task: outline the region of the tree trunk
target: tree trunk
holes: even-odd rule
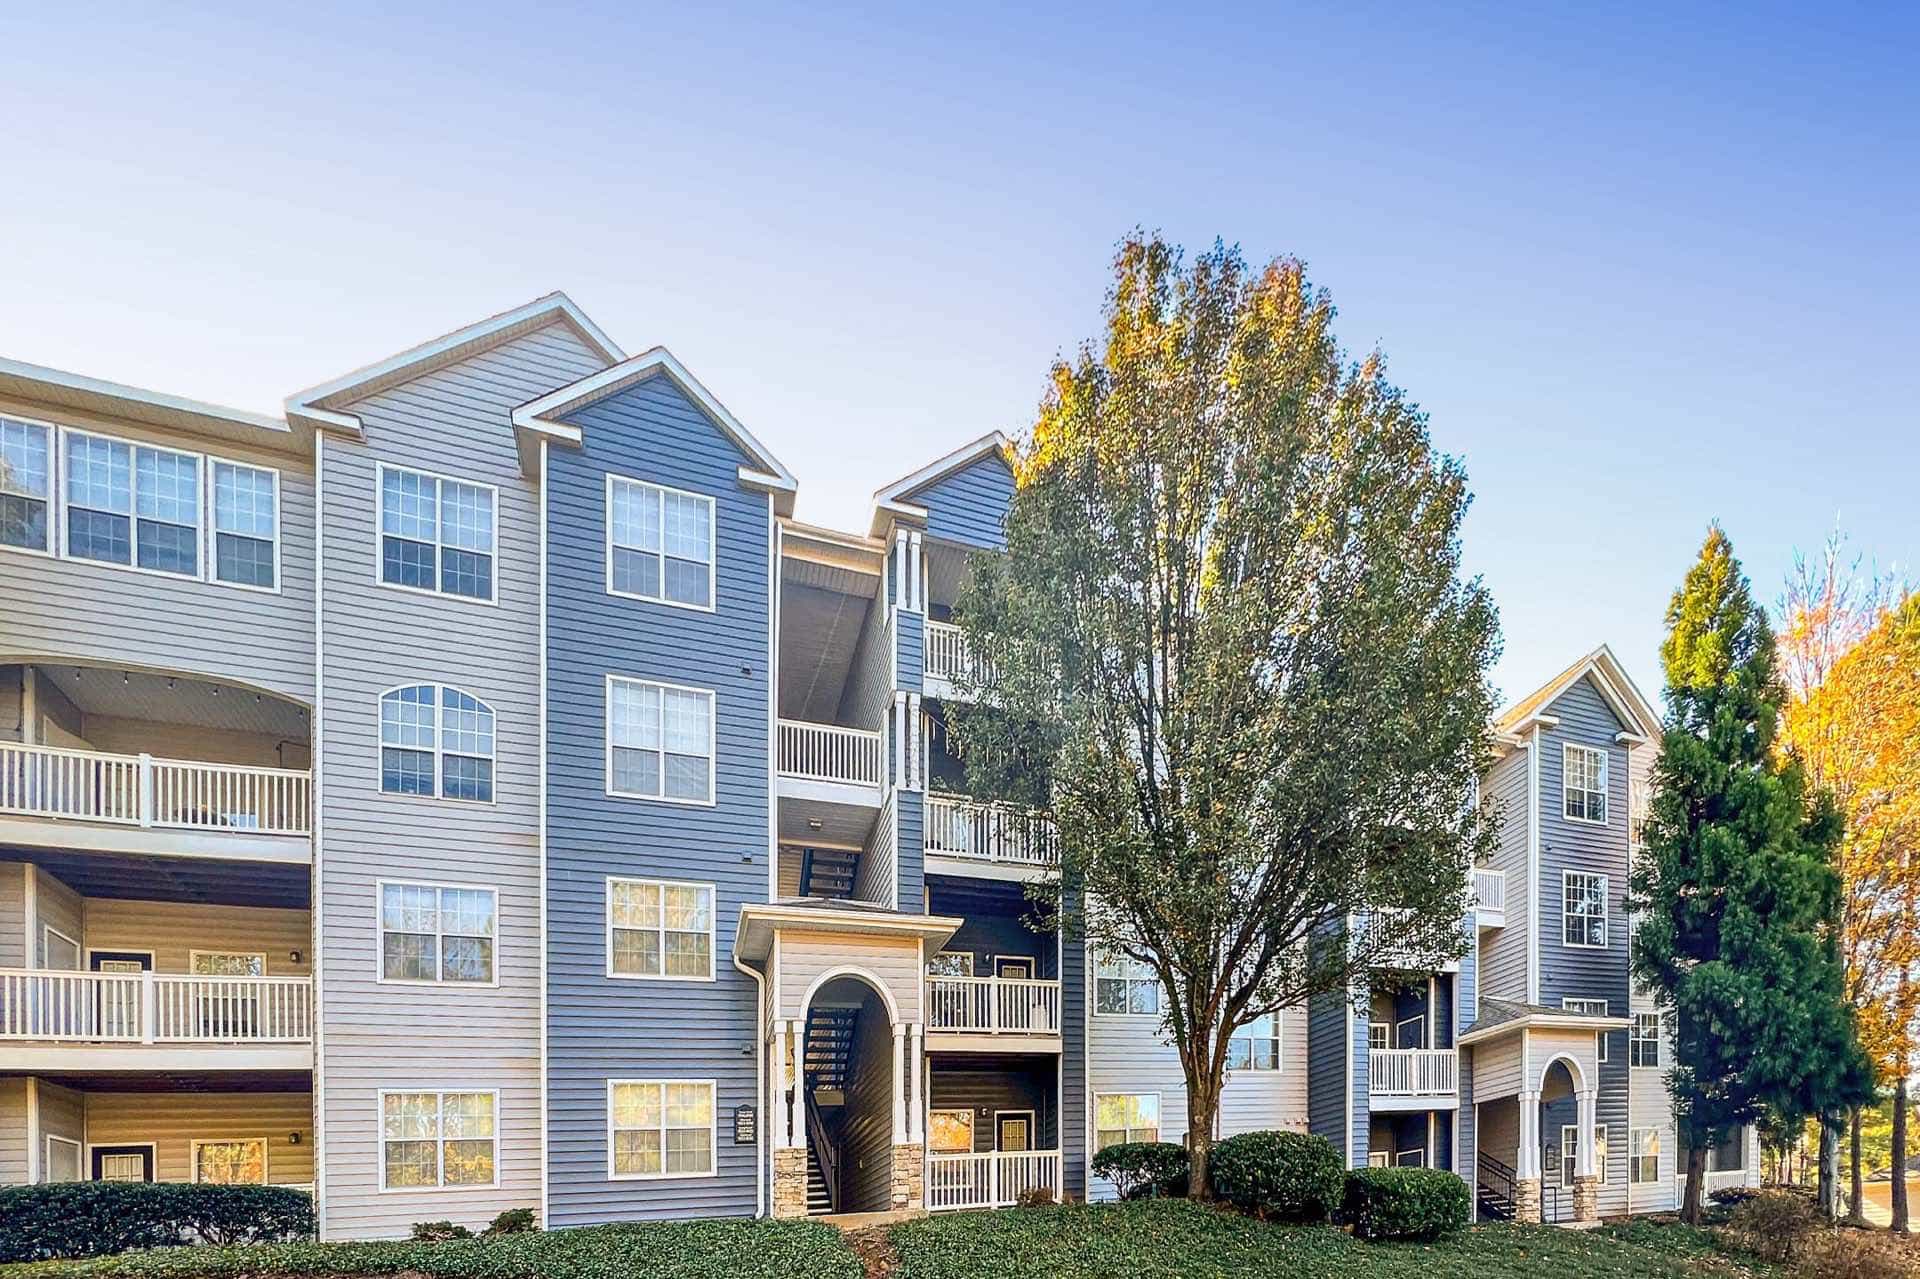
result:
[[[1867,1222],[1864,1212],[1864,1192],[1862,1126],[1862,1109],[1856,1105],[1849,1111],[1850,1141],[1849,1159],[1850,1163],[1850,1198],[1846,1219],[1849,1225],[1865,1226]]]
[[[1681,1215],[1683,1221],[1690,1225],[1700,1226],[1703,1218],[1704,1182],[1708,1149],[1704,1144],[1689,1137],[1686,1179]]]
[[[1895,1233],[1906,1234],[1909,1229],[1908,1214],[1909,1210],[1906,1173],[1907,1163],[1907,1083],[1903,1073],[1897,1080],[1894,1092],[1891,1143],[1892,1180],[1891,1185],[1891,1228]]]
[[[1209,1167],[1216,1106],[1208,1104],[1204,1089],[1190,1088],[1188,1095],[1188,1145],[1190,1164],[1188,1197],[1196,1201],[1212,1199]]]
[[[1831,1221],[1838,1220],[1841,1210],[1838,1180],[1838,1137],[1839,1119],[1830,1113],[1820,1116],[1818,1163],[1818,1204],[1822,1215]]]

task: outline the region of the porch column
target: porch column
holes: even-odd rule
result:
[[[1599,1177],[1596,1165],[1596,1094],[1592,1089],[1577,1092],[1577,1144],[1573,1199],[1573,1215],[1576,1222],[1589,1222],[1598,1220],[1597,1197]]]
[[[892,1027],[893,1057],[892,1092],[892,1144],[898,1146],[907,1144],[906,1102],[904,1093],[906,1057],[906,1026],[902,1023],[895,1023]]]
[[[1515,1221],[1537,1223],[1542,1219],[1542,1201],[1540,1134],[1540,1094],[1536,1092],[1522,1092],[1517,1096],[1519,1134],[1516,1154]]]
[[[910,1072],[909,1106],[910,1144],[920,1144],[924,1142],[924,1109],[922,1097],[923,1082],[922,1078],[925,1067],[923,1024],[915,1022],[910,1027],[910,1047],[909,1058]]]
[[[789,1147],[805,1147],[804,1095],[804,1022],[791,1021],[786,1024],[791,1056],[791,1091],[788,1114]]]

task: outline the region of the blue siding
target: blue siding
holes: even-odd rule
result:
[[[1351,1015],[1346,999],[1337,993],[1315,997],[1308,1002],[1308,1108],[1309,1130],[1342,1149],[1346,1141],[1349,1077],[1346,1072],[1349,1055],[1349,1043],[1346,1029]]]
[[[908,495],[906,500],[928,509],[927,535],[940,540],[982,549],[1005,549],[1004,520],[1015,489],[1013,474],[1002,457],[987,456]]]
[[[1077,895],[1068,894],[1063,903],[1060,966],[1063,1051],[1060,1066],[1061,1141],[1064,1195],[1085,1198],[1087,1191],[1087,1119],[1088,1091],[1087,1068],[1087,995],[1085,938]]]
[[[1369,1145],[1371,1111],[1370,1094],[1369,1039],[1369,1018],[1364,1010],[1355,1013],[1350,1003],[1347,1008],[1348,1039],[1350,1044],[1351,1114],[1352,1145],[1348,1152],[1348,1167],[1366,1167]]]
[[[924,804],[919,792],[899,792],[900,802],[896,805],[898,821],[897,861],[898,873],[898,905],[901,910],[918,914],[924,907]]]
[[[548,971],[550,1224],[558,1226],[622,1219],[753,1214],[756,1206],[756,1146],[731,1143],[731,1111],[755,1100],[756,985],[730,963],[740,905],[767,899],[769,826],[769,500],[738,485],[739,452],[667,378],[659,376],[588,407],[573,418],[585,432],[585,448],[548,452]],[[717,803],[708,808],[604,795],[604,680],[611,673],[714,689],[717,696]],[[610,596],[605,593],[604,478],[608,471],[714,496],[718,551],[716,612],[705,612]],[[706,882],[716,885],[715,981],[616,980],[605,977],[605,877],[615,874]],[[608,1079],[717,1080],[717,1176],[649,1181],[608,1180],[607,1085]]]
[[[1478,995],[1478,968],[1479,948],[1477,940],[1477,913],[1470,908],[1462,925],[1470,946],[1462,960],[1455,980],[1456,1038],[1471,1028],[1477,1019],[1476,1010]]]
[[[896,612],[896,687],[901,691],[920,692],[924,685],[924,617],[921,613],[902,609]]]

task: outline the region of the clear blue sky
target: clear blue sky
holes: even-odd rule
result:
[[[1340,305],[1342,341],[1357,352],[1377,344],[1474,480],[1468,554],[1501,603],[1507,648],[1496,679],[1515,696],[1604,638],[1657,698],[1660,613],[1710,518],[1720,517],[1769,600],[1795,547],[1814,547],[1836,520],[1882,563],[1920,557],[1920,320],[1920,115],[1912,61],[1920,26],[1912,11],[1623,8],[1581,17],[1492,11],[1435,17],[1354,5],[1207,11],[1114,5],[1048,14],[971,5],[944,13],[613,6],[598,10],[474,3],[400,19],[359,5],[109,12],[82,5],[16,6],[0,17],[0,107],[9,151],[0,229],[0,354],[245,407],[275,410],[288,393],[553,288],[564,288],[630,351],[665,342],[801,476],[803,518],[862,527],[871,490],[986,430],[1027,425],[1052,356],[1095,332],[1113,241],[1137,224],[1197,247],[1220,235],[1256,258],[1297,253]]]

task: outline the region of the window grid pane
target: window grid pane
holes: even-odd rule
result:
[[[715,1101],[711,1084],[660,1082],[616,1082],[610,1089],[610,1159],[614,1176],[703,1176],[713,1171],[713,1122]]]
[[[382,1169],[384,1189],[442,1185],[488,1185],[495,1180],[496,1142],[496,1097],[484,1092],[386,1093],[382,1106]]]
[[[214,571],[219,581],[270,588],[274,587],[274,549],[277,537],[277,486],[275,473],[268,470],[217,461],[213,463]]]

